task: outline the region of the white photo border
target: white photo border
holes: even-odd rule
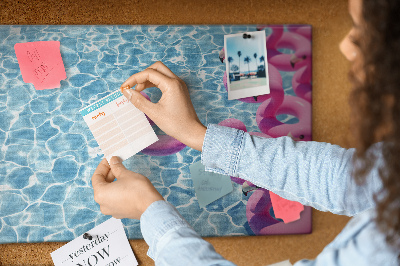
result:
[[[267,53],[266,44],[266,35],[264,30],[261,31],[245,32],[234,34],[224,35],[224,42],[225,60],[227,78],[228,96],[228,100],[240,99],[243,98],[262,95],[271,93],[270,92],[269,80],[268,67]],[[239,90],[231,91],[230,86],[229,74],[230,72],[229,68],[229,64],[226,63],[228,59],[227,46],[227,39],[241,37],[243,37],[243,33],[247,34],[259,36],[264,41],[263,50],[265,59],[264,64],[265,64],[266,78],[266,86],[262,86],[249,88],[244,88]],[[240,68],[239,71],[240,73]]]

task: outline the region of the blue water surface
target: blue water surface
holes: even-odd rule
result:
[[[110,218],[101,213],[94,199],[90,180],[94,170],[102,159],[102,155],[94,138],[81,116],[79,110],[118,89],[129,76],[160,60],[187,83],[194,106],[199,118],[203,124],[218,123],[225,119],[235,118],[245,122],[248,131],[259,131],[255,119],[255,114],[259,104],[250,104],[235,100],[229,101],[222,81],[225,68],[217,56],[223,47],[225,34],[256,30],[256,26],[204,26],[0,26],[0,243],[56,241],[68,241]],[[187,147],[176,154],[160,157],[137,154],[123,163],[129,168],[148,177],[164,197],[175,206],[179,211],[202,236],[249,235],[246,217],[246,198],[241,191],[241,187],[235,183],[233,192],[202,209],[197,202],[189,170],[189,164],[200,160],[200,152]],[[67,76],[66,80],[61,81],[61,88],[49,90],[37,91],[34,86],[23,82],[14,49],[15,43],[60,40],[62,56]],[[142,238],[138,221],[123,219],[129,239]],[[162,94],[157,88],[151,88],[146,90],[152,101],[157,101]]]

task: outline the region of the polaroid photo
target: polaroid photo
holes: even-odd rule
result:
[[[262,95],[270,93],[268,73],[266,42],[266,38],[265,31],[257,31],[253,32],[247,32],[229,35],[224,35],[224,46],[227,78],[228,94],[228,100],[238,99],[243,98]]]

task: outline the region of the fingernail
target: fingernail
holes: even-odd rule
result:
[[[111,164],[115,164],[122,163],[122,161],[119,157],[115,156],[113,156],[110,161]]]
[[[128,94],[127,100],[128,99],[130,101],[132,97],[132,90],[130,89],[128,89],[124,91]]]

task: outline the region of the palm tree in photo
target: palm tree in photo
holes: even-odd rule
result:
[[[232,63],[230,71],[231,70],[232,72],[236,72],[239,73],[239,69],[238,65],[234,64],[233,65]]]
[[[257,53],[254,53],[253,55],[255,59],[255,63],[256,67],[255,70],[257,73]]]
[[[266,77],[266,69],[264,64],[261,63],[265,61],[264,55],[263,57],[262,55],[259,59],[261,64],[258,66],[257,77]]]
[[[240,78],[240,58],[242,54],[241,51],[239,51],[237,52],[239,59],[239,80]]]
[[[264,56],[262,56],[259,58],[260,62],[261,63],[265,61],[265,60]]]
[[[230,55],[228,58],[228,69],[230,72],[230,64],[233,60],[233,59]]]
[[[247,55],[244,59],[244,62],[248,64],[248,76],[250,77],[249,63],[251,62],[251,58],[248,56]]]

